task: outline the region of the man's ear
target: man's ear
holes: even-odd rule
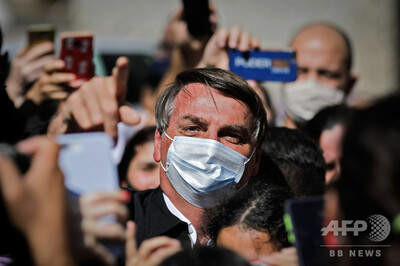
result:
[[[350,94],[352,91],[358,79],[358,76],[356,74],[352,73],[350,73],[350,75],[348,83],[346,87],[346,88],[345,92],[346,96]]]
[[[162,133],[157,129],[156,128],[154,139],[154,148],[153,157],[156,162],[160,162],[161,158],[161,137]]]

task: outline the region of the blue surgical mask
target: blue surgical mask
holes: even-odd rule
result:
[[[217,141],[209,139],[180,136],[175,136],[174,140],[165,133],[168,138],[173,141],[168,150],[166,162],[166,166],[161,165],[173,187],[184,199],[193,205],[202,208],[208,208],[217,205],[222,199],[231,195],[235,192],[237,183],[241,180],[246,164],[251,158],[254,152],[254,150],[249,158],[248,158]]]

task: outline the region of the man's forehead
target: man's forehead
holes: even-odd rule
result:
[[[209,106],[211,108],[217,108],[223,103],[228,104],[232,104],[232,102],[236,102],[243,106],[243,108],[248,109],[247,105],[240,100],[223,94],[222,92],[212,87],[205,84],[199,83],[191,83],[186,85],[185,85],[183,89],[178,93],[175,99],[175,104],[190,103],[195,103],[199,105]]]
[[[222,119],[230,119],[235,124],[247,124],[247,120],[251,119],[250,108],[241,101],[224,95],[217,90],[200,83],[193,83],[188,85],[178,93],[174,103],[174,111],[172,115],[174,118],[190,120],[196,119],[199,121],[214,120],[219,118]],[[241,120],[241,123],[237,122]]]
[[[346,43],[343,37],[334,29],[330,27],[321,25],[307,28],[300,32],[292,41],[291,46],[295,49],[297,53],[298,59],[300,62],[306,56],[312,56],[316,60],[320,57],[324,56],[327,57],[329,56],[331,60],[345,64],[349,52],[347,48]]]

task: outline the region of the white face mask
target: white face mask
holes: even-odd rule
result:
[[[165,168],[161,161],[161,166],[175,189],[184,199],[193,205],[202,208],[207,208],[216,206],[222,199],[233,194],[236,190],[236,184],[239,183],[245,169],[245,165],[251,158],[254,152],[254,150],[249,159],[215,140],[191,137],[180,136],[176,136],[172,139],[165,133],[168,138],[173,141],[168,150],[166,164]]]
[[[302,124],[310,120],[322,109],[326,107],[339,104],[343,102],[345,94],[342,90],[327,87],[317,81],[311,80],[307,80],[303,81],[298,81],[291,83],[287,83],[283,88],[283,98],[287,113],[293,120],[294,122]]]

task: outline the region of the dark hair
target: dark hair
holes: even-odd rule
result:
[[[320,149],[316,142],[305,133],[294,129],[282,128],[270,128],[266,134],[262,149],[278,167],[282,172],[286,181],[291,188],[296,197],[316,195],[320,195],[324,193],[325,181],[325,162]]]
[[[346,125],[350,119],[353,113],[353,109],[349,107],[344,104],[339,105],[331,106],[324,108],[317,113],[310,121],[308,121],[304,129],[306,133],[318,142],[323,131],[331,129],[337,125]]]
[[[185,90],[185,86],[192,83],[201,83],[220,92],[225,96],[242,101],[249,109],[253,115],[254,123],[254,131],[253,138],[258,146],[262,141],[267,121],[264,107],[260,98],[245,80],[232,72],[216,68],[201,68],[182,72],[176,76],[175,81],[169,85],[157,100],[155,117],[156,115],[156,124],[157,128],[161,133],[166,131],[169,125],[170,118],[173,112],[175,98],[182,89]]]
[[[386,210],[385,215],[392,217],[400,212],[400,119],[400,95],[383,99],[376,104],[364,110],[357,110],[344,138],[343,147],[343,155],[341,160],[342,168],[342,173],[337,183],[340,195],[344,205],[342,207],[345,215],[350,217],[363,216],[367,216],[378,210]],[[365,204],[367,199],[369,204]]]
[[[344,138],[343,152],[341,161],[342,169],[341,175],[335,184],[338,191],[340,206],[343,219],[354,220],[366,220],[370,215],[379,214],[385,216],[391,224],[400,211],[400,119],[400,94],[381,99],[371,107],[356,112],[348,128]],[[382,244],[392,244],[391,248],[382,250],[382,257],[377,259],[376,265],[393,265],[397,264],[400,260],[400,253],[398,249],[400,241],[400,232],[395,232],[392,227],[392,232]],[[350,244],[372,244],[368,239],[368,229],[363,236],[349,237]],[[364,265],[372,261],[360,261],[351,265]]]
[[[127,180],[127,173],[129,165],[132,159],[135,157],[136,153],[135,149],[136,147],[145,143],[154,141],[154,134],[156,129],[155,126],[150,126],[142,129],[133,135],[126,145],[125,148],[122,158],[118,166],[119,181],[121,182]]]
[[[243,258],[234,252],[227,249],[220,247],[216,247],[198,246],[193,249],[185,249],[169,257],[162,262],[159,266],[185,266],[189,265],[194,266],[250,266],[250,264]]]
[[[283,219],[284,211],[284,202],[288,199],[292,198],[290,191],[282,187],[251,179],[245,187],[230,198],[224,201],[216,207],[206,211],[206,216],[209,221],[205,232],[215,241],[216,241],[220,232],[223,228],[238,225],[245,229],[251,229],[268,233],[272,244],[275,249],[279,250],[289,245]]]
[[[3,89],[3,86],[5,86],[5,83],[9,73],[10,64],[8,58],[8,52],[2,53],[3,39],[3,37],[1,27],[0,28],[0,89]]]

